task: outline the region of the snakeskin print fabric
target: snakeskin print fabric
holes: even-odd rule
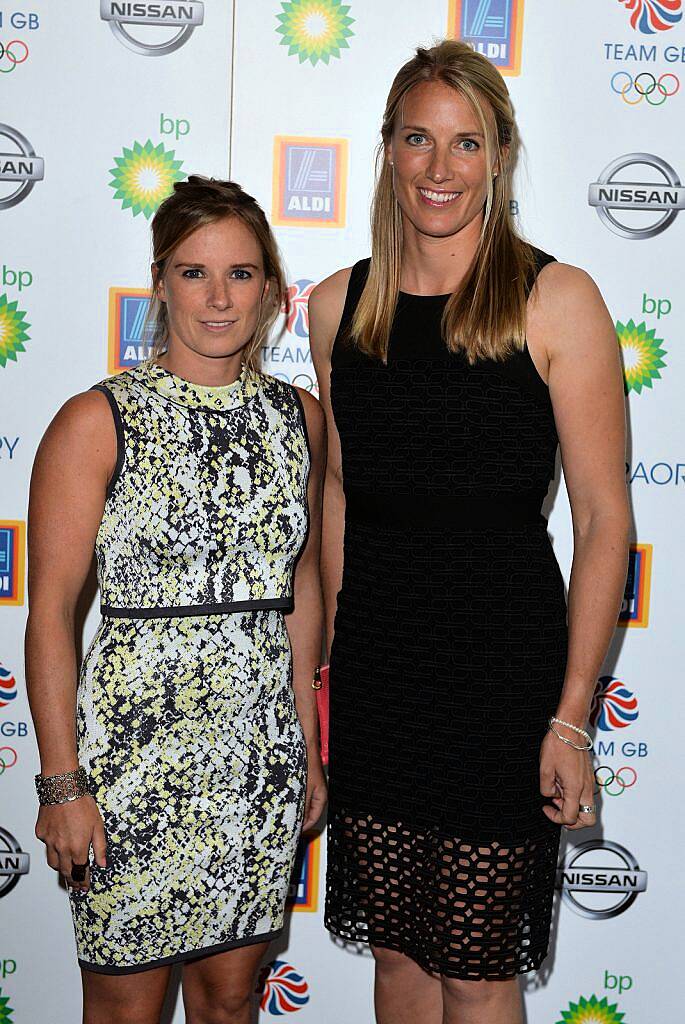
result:
[[[122,422],[123,461],[119,475],[114,479],[96,544],[102,602],[109,615],[134,609],[160,615],[164,609],[221,611],[243,602],[263,601],[265,607],[290,606],[292,565],[307,530],[306,485],[309,461],[297,395],[292,386],[245,368],[238,382],[223,388],[203,388],[185,381],[155,364],[144,363],[101,384],[114,399]]]
[[[104,615],[83,662],[77,697],[78,750],[106,828],[107,868],[91,865],[91,889],[70,895],[80,964],[91,971],[126,973],[270,939],[280,932],[302,818],[307,766],[306,750],[293,696],[290,641],[278,597],[291,594],[291,570],[307,531],[307,438],[293,388],[265,376],[244,374],[234,387],[204,389],[159,370],[151,376],[141,367],[105,382],[120,418],[120,465],[109,494],[98,538],[98,562],[106,600],[126,609],[126,615]],[[250,609],[207,614],[208,603],[233,602],[237,596],[256,603]]]

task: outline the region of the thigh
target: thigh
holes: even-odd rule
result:
[[[258,967],[268,948],[269,943],[254,943],[221,953],[187,962],[183,965],[182,985],[184,1005],[189,1014],[208,1011],[228,1005],[238,1004],[250,998],[254,992]]]
[[[81,969],[84,1007],[83,1024],[111,1024],[114,1020],[119,1024],[158,1024],[162,1010],[171,971],[169,966],[122,975],[104,974]]]

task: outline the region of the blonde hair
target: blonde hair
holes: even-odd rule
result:
[[[263,302],[255,332],[244,352],[243,361],[254,369],[259,369],[260,351],[286,299],[286,283],[278,247],[265,215],[258,203],[236,183],[193,175],[186,180],[175,183],[173,192],[161,204],[151,221],[154,265],[152,295],[146,323],[146,334],[151,343],[151,360],[155,359],[164,352],[167,344],[169,327],[167,305],[157,297],[155,285],[159,275],[163,273],[166,261],[183,241],[199,228],[227,217],[234,217],[242,221],[253,233],[261,249],[265,276],[271,285]]]
[[[519,141],[512,105],[503,77],[486,58],[461,41],[445,40],[429,49],[417,48],[415,56],[398,71],[388,95],[376,160],[376,182],[371,214],[372,254],[369,274],[352,321],[351,334],[360,350],[385,360],[400,286],[403,240],[402,213],[392,185],[392,171],[384,155],[407,93],[418,84],[429,81],[440,81],[462,95],[473,109],[485,138],[485,155],[487,169],[496,164],[499,172],[494,180],[489,173],[483,226],[475,258],[459,289],[449,299],[443,314],[442,331],[449,351],[463,351],[471,364],[480,359],[502,359],[525,344],[526,306],[534,258],[531,247],[516,233],[511,216],[511,174]]]

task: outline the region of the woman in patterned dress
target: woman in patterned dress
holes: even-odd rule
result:
[[[51,423],[37,453],[30,496],[27,680],[41,758],[39,836],[46,844],[48,862],[69,884],[83,986],[85,1024],[157,1024],[172,964],[182,962],[186,1019],[193,1024],[247,1024],[257,968],[269,942],[280,932],[298,838],[321,815],[325,794],[311,681],[320,650],[322,607],[318,569],[324,420],[314,397],[256,370],[259,353],[283,301],[284,283],[277,247],[260,207],[235,184],[194,177],[178,185],[153,218],[154,342],[152,358],[69,400]],[[103,617],[84,660],[77,688],[73,628],[76,602],[95,550]]]

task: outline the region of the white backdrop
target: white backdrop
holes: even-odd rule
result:
[[[601,821],[595,832],[575,834],[563,855],[551,953],[540,973],[524,979],[528,1024],[651,1024],[677,1018],[679,978],[677,858],[683,836],[675,801],[681,712],[678,601],[683,569],[679,514],[685,477],[680,396],[685,379],[681,279],[685,158],[682,131],[685,91],[685,24],[681,0],[354,0],[234,0],[137,3],[78,0],[68,4],[0,0],[0,831],[0,1022],[72,1024],[80,1018],[80,988],[67,901],[33,834],[36,807],[32,779],[38,765],[21,664],[25,616],[23,534],[31,463],[45,426],[66,398],[139,358],[149,251],[149,217],[175,177],[194,172],[235,178],[257,197],[270,214],[287,264],[296,309],[280,344],[265,351],[267,369],[316,390],[308,351],[306,297],[312,283],[368,254],[368,206],[380,116],[393,74],[415,47],[451,33],[469,39],[504,68],[526,146],[515,189],[521,230],[542,248],[591,272],[603,291],[623,347],[630,435],[627,469],[633,503],[636,547],[624,616],[602,674],[595,745]],[[372,962],[363,950],[340,948],[321,927],[325,853],[316,842],[309,850],[287,936],[269,955],[285,964],[270,971],[260,1018],[294,1013],[301,1024],[372,1024]],[[566,578],[571,556],[570,517],[562,479],[550,499],[550,530]],[[96,625],[96,601],[86,620],[86,642]],[[183,1021],[180,1001],[167,1020]]]

